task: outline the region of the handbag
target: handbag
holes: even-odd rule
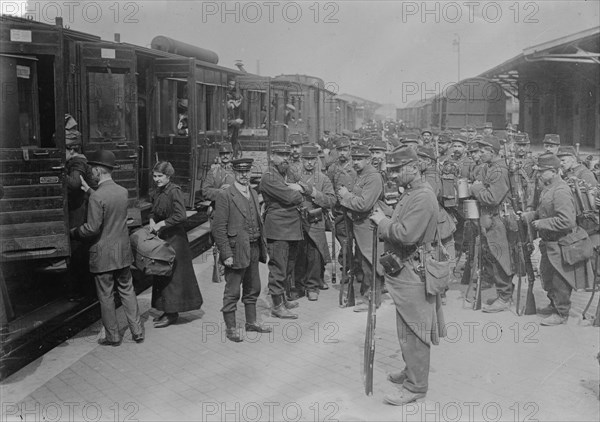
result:
[[[559,239],[557,244],[560,246],[562,258],[564,263],[571,266],[586,261],[592,257],[593,253],[592,243],[587,232],[581,227],[577,226],[573,231],[573,232]]]
[[[433,240],[437,239],[437,259],[432,255],[431,251],[425,251],[425,248],[421,247],[420,255],[422,262],[426,292],[431,295],[437,295],[446,291],[448,287],[450,276],[449,256],[439,237],[439,233],[436,226],[436,232]]]
[[[151,232],[147,226],[134,232],[130,237],[130,241],[134,257],[134,264],[136,268],[146,275],[171,276],[176,254],[174,248],[156,234]]]

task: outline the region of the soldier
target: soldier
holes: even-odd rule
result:
[[[401,141],[401,145],[411,147],[415,149],[421,144],[421,141],[417,135],[413,134],[407,134]]]
[[[369,146],[369,150],[371,154],[371,163],[375,168],[382,176],[385,181],[385,169],[385,153],[387,149],[386,143],[382,141],[372,141],[368,144]]]
[[[387,218],[377,206],[370,218],[378,227],[379,236],[384,242],[385,255],[395,262],[397,266],[386,267],[385,282],[396,307],[397,332],[405,367],[402,371],[390,373],[387,378],[391,382],[402,386],[401,391],[385,396],[384,401],[393,405],[402,406],[425,397],[428,387],[431,344],[439,344],[440,331],[443,327],[443,315],[436,296],[428,295],[418,269],[420,262],[417,249],[434,241],[438,217],[438,207],[436,198],[428,183],[422,180],[419,170],[417,154],[412,148],[396,149],[387,155],[390,177],[394,178],[405,190],[391,218]]]
[[[450,149],[451,141],[451,137],[447,134],[440,134],[437,145],[438,147],[437,155],[438,157],[438,166],[442,166],[449,157],[451,153]]]
[[[550,153],[555,154],[557,153],[560,146],[560,136],[557,134],[546,134],[542,142],[543,142],[543,147],[545,151]]]
[[[530,148],[530,141],[527,133],[520,133],[515,136],[515,157],[518,163],[520,168],[524,171],[528,179],[533,179],[535,175],[534,165],[536,160],[531,157]]]
[[[591,170],[583,164],[579,163],[578,159],[579,159],[578,155],[574,147],[570,146],[561,146],[556,154],[559,158],[561,162],[562,177],[566,179],[574,177],[582,180],[587,184],[594,187],[599,183]]]
[[[330,132],[329,130],[325,130],[324,129],[322,138],[318,141],[319,146],[324,150],[327,150],[327,152],[333,148],[332,140],[331,140],[330,136]]]
[[[221,143],[218,148],[219,156],[219,165],[215,165],[210,169],[202,186],[202,192],[204,196],[214,204],[220,191],[226,189],[233,184],[235,180],[233,172],[231,168],[231,160],[233,152],[231,144],[227,143]]]
[[[542,256],[540,264],[540,272],[543,286],[551,303],[547,307],[538,309],[538,313],[546,316],[540,324],[546,326],[560,325],[567,322],[571,305],[570,296],[573,288],[577,289],[585,287],[586,278],[592,276],[591,267],[588,259],[583,259],[578,262],[565,263],[564,250],[575,247],[572,243],[567,241],[573,234],[577,233],[576,226],[575,204],[569,186],[559,177],[560,159],[552,153],[541,154],[538,160],[537,170],[540,183],[544,186],[537,211],[524,213],[522,218],[531,223],[533,228],[537,230],[541,239],[540,248]],[[583,255],[583,249],[572,253]]]
[[[352,189],[357,178],[357,174],[352,165],[350,153],[350,141],[346,136],[338,137],[336,146],[337,160],[328,167],[327,175],[331,181],[333,186],[334,192],[338,191],[340,187],[345,186],[348,190]],[[344,217],[345,211],[338,202],[333,210],[333,215],[335,219],[335,225],[336,237],[342,246],[346,243],[347,262],[350,263],[356,262],[352,259],[352,246],[348,241],[348,231],[352,229],[350,220]],[[358,278],[363,277],[360,268],[360,263],[356,263],[356,271],[355,276]],[[342,254],[339,254],[338,261],[342,264]],[[344,269],[341,271],[346,271],[349,269]]]
[[[479,145],[475,142],[467,148],[470,154],[473,161],[473,165],[470,172],[469,177],[469,182],[472,183],[475,181],[482,181],[484,177],[484,171],[486,167],[485,163],[482,162],[481,157],[481,151]]]
[[[425,146],[429,147],[433,145],[433,135],[431,131],[429,130],[423,130],[421,133],[422,142],[423,146]]]
[[[466,138],[467,142],[472,142],[477,134],[477,131],[475,127],[470,125],[466,127],[467,131],[467,135]]]
[[[482,130],[482,134],[485,136],[489,136],[493,135],[493,124],[490,122],[486,122],[483,127]]]
[[[288,136],[288,142],[291,148],[290,160],[287,173],[287,181],[290,182],[295,183],[301,179],[302,168],[302,162],[300,159],[300,154],[301,148],[303,144],[302,135],[299,133],[293,133]]]
[[[451,145],[452,153],[444,163],[445,166],[450,165],[456,166],[454,173],[457,178],[468,178],[471,170],[474,164],[473,162],[466,152],[468,139],[460,135],[459,135],[451,137],[452,143]]]
[[[372,271],[378,271],[378,275],[383,273],[378,269],[373,267],[377,264],[372,262],[372,227],[368,217],[375,205],[383,196],[383,181],[381,175],[370,163],[370,154],[367,146],[361,145],[352,148],[353,166],[357,174],[357,179],[351,190],[344,186],[338,188],[339,203],[350,212],[354,235],[358,248],[356,261],[361,254],[362,271],[364,275],[360,290],[363,300],[358,302],[354,309],[355,312],[363,312],[368,310],[368,305],[365,296],[370,287]],[[378,277],[379,283],[383,282],[382,278]]]
[[[509,309],[513,291],[512,277],[513,275],[507,231],[500,216],[500,209],[510,190],[508,169],[504,160],[499,156],[500,148],[500,140],[493,136],[484,138],[478,142],[481,149],[481,159],[487,165],[483,182],[476,181],[471,186],[471,193],[479,203],[480,209],[481,242],[484,252],[489,259],[484,260],[484,271],[492,277],[499,297],[491,304],[483,307],[483,312],[500,312]]]
[[[317,169],[318,149],[316,145],[304,145],[301,152],[303,167],[302,177],[298,183],[304,188],[304,194],[302,222],[304,237],[299,244],[295,267],[295,273],[296,291],[306,292],[309,302],[318,300],[319,290],[329,289],[323,278],[325,266],[331,259],[325,233],[325,225],[323,213],[335,205],[336,199],[331,181]]]
[[[232,166],[235,176],[235,182],[220,193],[216,201],[216,210],[212,228],[212,233],[225,268],[225,285],[222,311],[226,327],[226,334],[228,339],[234,342],[239,342],[243,340],[237,331],[236,318],[237,303],[241,294],[245,309],[246,322],[244,330],[262,333],[271,333],[271,328],[265,328],[256,322],[256,303],[261,291],[261,283],[259,269],[259,262],[266,262],[267,250],[263,235],[263,229],[257,192],[250,188],[249,181],[253,159],[249,158],[233,160]]]

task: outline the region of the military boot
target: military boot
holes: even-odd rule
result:
[[[272,329],[261,325],[256,322],[256,304],[245,304],[245,314],[246,318],[245,329],[247,332],[249,331],[261,333],[268,333],[272,332]]]
[[[242,342],[243,340],[239,335],[236,324],[236,319],[235,312],[223,312],[223,315],[226,326],[226,335],[229,340],[235,342]]]
[[[271,312],[271,316],[284,319],[297,319],[298,315],[290,312],[286,306],[284,300],[285,300],[284,295],[272,295],[273,305]]]
[[[289,300],[284,296],[286,295],[282,295],[283,297],[283,303],[285,308],[288,309],[293,309],[298,307],[299,305],[299,303],[297,301],[293,300]]]

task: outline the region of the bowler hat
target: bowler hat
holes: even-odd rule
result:
[[[354,157],[370,157],[370,153],[369,148],[365,145],[357,145],[352,147],[351,152],[351,156]]]
[[[500,139],[494,136],[484,136],[483,139],[475,141],[481,146],[486,147],[490,147],[497,153],[501,150],[500,143]]]
[[[290,154],[291,150],[289,145],[284,143],[273,143],[271,146],[271,153],[286,154]]]
[[[250,171],[254,160],[251,158],[240,158],[238,159],[232,160],[232,169],[235,171]]]
[[[434,149],[430,147],[422,146],[418,146],[417,149],[417,155],[421,157],[427,158],[431,160],[436,160],[436,155]]]
[[[400,147],[390,153],[386,154],[386,166],[389,168],[399,167],[414,162],[418,160],[417,152],[414,148],[406,147]]]
[[[546,134],[543,140],[544,145],[545,144],[560,145],[560,136],[557,134]]]
[[[560,159],[555,155],[551,153],[544,153],[539,156],[537,160],[537,164],[534,169],[540,171],[551,169],[556,169],[560,168],[561,164]]]
[[[560,146],[556,155],[558,157],[570,155],[576,157],[578,156],[577,152],[573,146]]]
[[[88,164],[92,166],[100,166],[105,167],[111,169],[119,168],[120,166],[116,164],[116,158],[113,152],[109,150],[98,150],[93,152],[88,155]]]
[[[319,149],[316,145],[303,145],[301,151],[301,157],[304,158],[316,158],[318,157]]]

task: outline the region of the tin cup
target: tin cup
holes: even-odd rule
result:
[[[468,180],[464,178],[461,178],[457,180],[457,194],[459,199],[465,199],[469,197],[470,195],[468,183]]]
[[[463,208],[464,214],[466,219],[472,219],[474,220],[479,219],[480,215],[479,213],[478,204],[476,200],[465,200],[463,203]]]

